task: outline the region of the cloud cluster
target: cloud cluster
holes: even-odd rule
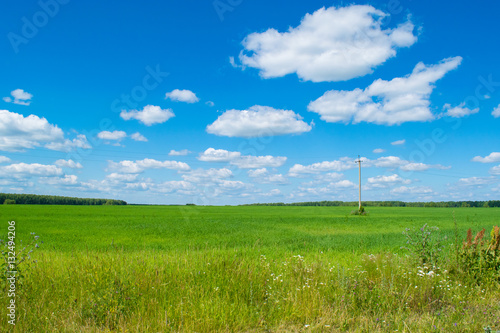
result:
[[[476,162],[485,163],[493,163],[500,162],[500,152],[492,152],[492,153],[485,157],[477,156],[472,159],[472,161]]]
[[[312,127],[303,121],[301,116],[290,110],[285,110],[275,109],[271,107],[255,105],[247,110],[228,110],[218,117],[216,121],[206,127],[207,132],[214,135],[233,137],[242,137],[246,138],[294,134],[299,134],[310,131]]]
[[[176,101],[188,103],[195,103],[199,101],[199,98],[192,91],[188,90],[184,90],[174,89],[174,90],[168,93],[166,93],[165,98],[167,99],[171,99],[172,101]]]
[[[457,106],[453,107],[449,104],[445,104],[443,107],[444,111],[445,109],[446,111],[443,116],[445,116],[457,118],[461,118],[469,115],[474,114],[479,112],[479,108],[472,109],[472,110],[466,107],[465,106],[465,101]]]
[[[3,100],[8,103],[13,103],[15,104],[29,106],[31,102],[31,100],[33,96],[32,94],[28,93],[21,89],[16,89],[11,92],[11,97],[4,97]]]
[[[121,110],[120,117],[125,120],[135,119],[149,127],[154,124],[158,124],[166,122],[169,119],[175,116],[171,109],[161,109],[161,107],[152,105],[147,105],[141,110],[129,110],[131,111]]]
[[[265,78],[281,77],[295,72],[302,80],[317,82],[326,81],[343,81],[371,73],[373,69],[395,55],[398,48],[411,46],[416,42],[417,38],[413,33],[414,26],[409,20],[392,29],[382,30],[382,21],[388,14],[367,5],[353,5],[346,7],[338,7],[322,8],[304,17],[299,26],[282,33],[273,28],[261,33],[252,33],[245,38],[242,43],[244,49],[239,56],[241,63],[245,66],[256,68],[260,70],[260,75]]]
[[[133,161],[127,160],[122,161],[118,162],[108,161],[108,168],[117,172],[126,174],[141,173],[148,169],[170,169],[180,171],[189,171],[190,169],[189,165],[183,162],[173,161],[160,161],[153,159],[145,158],[147,159]]]
[[[23,115],[5,110],[0,110],[0,150],[9,151],[18,151],[26,149],[32,149],[38,147],[44,147],[48,149],[62,151],[69,151],[76,148],[82,148],[86,149],[90,147],[85,135],[79,135],[73,140],[66,139],[62,130],[56,125],[52,125],[45,118],[41,118],[35,115],[31,115],[24,117]]]
[[[394,125],[412,121],[417,122],[431,121],[435,118],[430,109],[430,95],[434,88],[434,83],[450,71],[458,67],[461,62],[461,57],[447,58],[435,65],[426,65],[422,63],[417,64],[412,73],[404,77],[395,78],[390,81],[379,79],[363,90],[358,88],[351,91],[340,91],[334,90],[328,91],[322,96],[308,105],[308,110],[319,114],[322,120],[329,122],[359,123],[363,122],[388,125]]]
[[[269,155],[263,156],[257,156],[243,155],[239,152],[234,152],[221,149],[209,148],[198,156],[198,160],[206,162],[226,162],[232,165],[234,165],[241,169],[253,169],[267,167],[280,167],[286,162],[287,158],[285,157],[277,157]]]

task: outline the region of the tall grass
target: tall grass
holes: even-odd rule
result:
[[[425,261],[418,265],[404,248],[406,239],[402,232],[431,220],[433,210],[371,209],[370,216],[348,217],[336,208],[325,210],[284,208],[266,211],[260,207],[241,208],[208,208],[186,220],[176,208],[108,207],[103,210],[80,208],[70,214],[69,207],[51,211],[29,206],[32,212],[10,210],[22,232],[36,231],[45,243],[31,255],[38,260],[27,269],[16,301],[19,319],[13,331],[20,332],[387,332],[481,332],[485,326],[500,330],[499,285],[492,279],[478,283],[457,271],[450,269],[455,246],[450,237],[437,267]],[[475,225],[467,215],[475,210],[457,210],[457,227],[459,235],[465,236],[466,225]],[[449,220],[440,221],[440,236],[454,235],[451,210],[445,210]],[[479,214],[485,214],[486,228],[494,219],[487,215],[498,210],[483,209]],[[8,331],[7,316],[0,316],[0,327]],[[391,212],[401,218],[395,225],[386,225],[392,218]],[[0,299],[5,310],[7,298],[3,293]]]

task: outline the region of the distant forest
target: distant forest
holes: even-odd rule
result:
[[[485,207],[483,208],[492,207],[500,207],[500,200],[491,200],[489,201],[458,201],[436,202],[414,202],[392,201],[363,201],[362,204],[368,207]],[[265,206],[353,206],[355,207],[359,205],[358,201],[353,202],[333,201],[320,201],[316,202],[281,203],[260,203],[250,204],[248,205]]]
[[[0,203],[7,204],[29,204],[52,205],[127,205],[127,202],[121,200],[107,199],[83,198],[70,197],[47,195],[23,194],[12,194],[0,193]]]

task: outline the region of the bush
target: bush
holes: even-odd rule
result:
[[[2,204],[16,204],[16,201],[12,199],[5,199],[4,203]]]
[[[494,226],[490,234],[491,238],[489,242],[484,240],[485,232],[484,228],[476,234],[474,238],[471,228],[468,230],[466,239],[459,254],[458,260],[459,270],[465,275],[478,284],[492,280],[500,281],[500,227]]]

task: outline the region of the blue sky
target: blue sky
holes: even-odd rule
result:
[[[28,193],[123,199],[131,203],[180,204],[229,204],[331,200],[357,201],[358,170],[355,160],[361,154],[363,199],[416,201],[491,200],[500,198],[500,86],[499,45],[496,18],[500,5],[497,1],[487,0],[479,6],[471,2],[390,0],[349,2],[337,1],[275,1],[217,0],[192,2],[122,1],[119,5],[94,1],[45,0],[3,3],[1,12],[0,65],[0,192]]]

